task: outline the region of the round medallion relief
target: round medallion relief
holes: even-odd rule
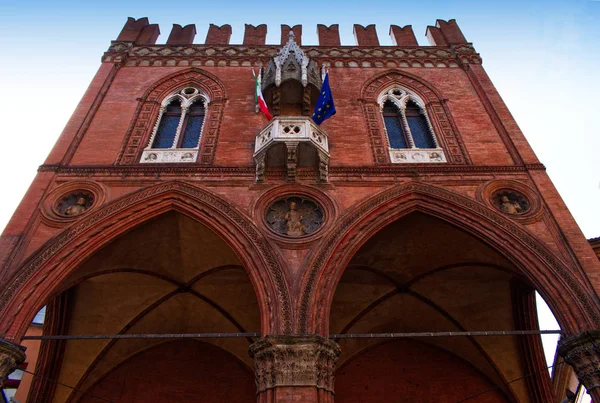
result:
[[[296,196],[290,196],[276,201],[269,206],[265,214],[265,221],[268,227],[275,233],[286,236],[296,238],[311,235],[320,229],[324,220],[324,213],[322,208],[319,204],[312,200],[304,197]]]
[[[527,213],[531,207],[529,200],[521,193],[517,191],[509,189],[499,189],[492,194],[491,200],[493,205],[499,210],[507,214],[518,215]]]
[[[54,207],[55,212],[60,216],[69,217],[77,216],[87,211],[94,203],[95,197],[91,192],[83,190],[67,193],[57,201]]]

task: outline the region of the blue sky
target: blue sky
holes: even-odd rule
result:
[[[160,23],[162,33],[157,43],[164,43],[174,22],[183,25],[195,23],[197,28],[196,43],[203,43],[209,23],[233,25],[232,43],[241,43],[245,23],[268,24],[267,43],[277,44],[280,37],[279,24],[303,24],[303,44],[317,44],[316,25],[339,23],[342,45],[353,45],[352,24],[376,24],[382,45],[391,45],[388,33],[389,25],[412,25],[420,44],[428,45],[424,35],[426,26],[435,24],[435,20],[456,18],[463,32],[483,57],[484,66],[573,214],[587,238],[600,236],[600,164],[598,156],[600,148],[600,81],[598,77],[600,62],[600,1],[588,0],[556,1],[417,1],[395,2],[375,0],[365,1],[307,1],[299,2],[267,1],[104,1],[100,2],[72,1],[48,1],[4,2],[0,2],[0,47],[3,53],[0,65],[0,106],[2,154],[0,169],[11,174],[3,176],[5,192],[0,200],[0,230],[4,227],[65,124],[100,64],[100,57],[120,31],[127,17],[149,17],[151,23]]]

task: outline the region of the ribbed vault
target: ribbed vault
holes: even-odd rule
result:
[[[332,304],[329,330],[330,334],[351,333],[425,332],[506,330],[515,330],[511,282],[525,282],[511,263],[499,253],[473,236],[438,219],[422,213],[412,213],[386,226],[364,244],[352,258],[337,287]],[[420,342],[444,352],[455,358],[457,367],[468,365],[503,392],[507,398],[525,402],[530,400],[525,382],[509,382],[526,375],[519,349],[517,338],[512,336],[489,337],[443,337],[421,338]],[[357,360],[364,361],[363,355],[383,341],[376,339],[339,339],[342,355],[338,368],[343,368]],[[410,396],[394,396],[402,401]],[[404,382],[408,377],[399,377],[398,382]],[[401,367],[389,370],[402,371]],[[419,348],[417,343],[409,348]]]
[[[253,287],[245,270],[233,250],[209,228],[182,214],[172,211],[154,218],[113,241],[82,264],[63,284],[63,289],[70,294],[69,334],[197,333],[260,332],[260,312]],[[165,342],[159,339],[123,340],[70,340],[66,344],[59,382],[84,390],[88,390],[134,357]],[[238,359],[252,373],[252,364],[246,352],[253,339],[233,339],[203,340],[223,349]],[[65,388],[57,388],[54,402],[78,401],[80,396]]]

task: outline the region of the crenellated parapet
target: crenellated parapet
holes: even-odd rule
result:
[[[129,18],[118,37],[111,45],[103,58],[104,62],[125,63],[129,66],[253,66],[264,65],[277,54],[281,45],[287,43],[290,32],[294,34],[296,44],[312,59],[326,65],[337,67],[375,67],[398,68],[423,67],[448,68],[459,67],[468,64],[481,64],[481,57],[466,39],[455,20],[437,20],[435,26],[427,27],[426,34],[431,46],[420,46],[411,25],[402,26],[392,25],[388,28],[393,46],[382,46],[374,23],[366,26],[354,24],[353,30],[355,45],[341,45],[338,23],[328,26],[320,24],[317,27],[318,44],[302,44],[303,25],[281,25],[281,44],[266,44],[268,25],[244,25],[243,44],[231,44],[232,26],[227,24],[220,26],[210,24],[204,43],[194,43],[197,28],[193,23],[185,26],[174,24],[165,45],[156,44],[160,31],[158,24],[150,24],[147,18],[134,19]]]

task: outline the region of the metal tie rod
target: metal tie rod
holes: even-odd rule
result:
[[[400,338],[423,337],[445,337],[468,336],[498,336],[533,335],[556,334],[561,334],[561,330],[522,330],[518,331],[475,331],[423,332],[384,333],[350,334],[333,334],[328,337],[335,339],[364,338]]]
[[[24,336],[21,340],[94,340],[117,339],[174,339],[197,338],[236,338],[259,337],[260,333],[183,333],[179,334],[124,334],[102,335],[52,335],[30,336]]]
[[[21,340],[94,340],[117,339],[175,339],[198,338],[253,338],[260,337],[260,333],[181,333],[179,334],[125,334],[103,335],[56,335],[24,336]],[[347,334],[333,334],[329,336],[332,339],[367,338],[400,338],[423,337],[447,337],[470,336],[509,336],[532,335],[560,334],[562,330],[522,330],[518,331],[473,331],[451,332],[419,332],[385,333]]]

